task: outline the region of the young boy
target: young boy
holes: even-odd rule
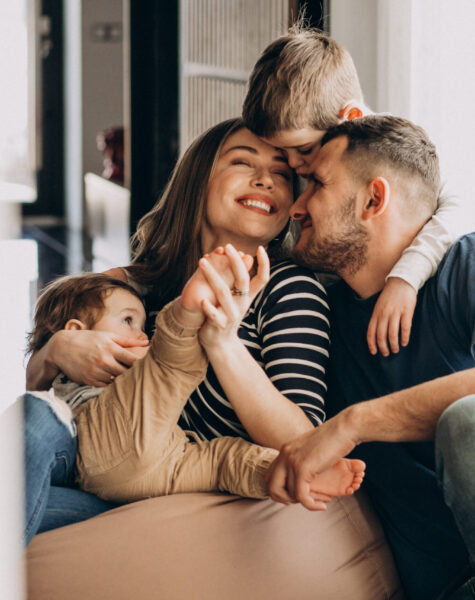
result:
[[[76,465],[79,487],[105,499],[124,502],[173,493],[218,490],[255,498],[264,498],[268,496],[265,478],[269,466],[278,454],[276,450],[261,447],[239,438],[221,437],[208,442],[191,441],[176,423],[188,398],[206,374],[207,360],[198,340],[198,332],[204,323],[216,331],[206,334],[218,336],[226,311],[217,305],[218,279],[224,280],[231,287],[241,259],[248,271],[252,264],[252,258],[218,250],[200,261],[200,267],[186,285],[181,296],[164,308],[157,316],[156,327],[148,352],[127,371],[105,388],[95,388],[74,383],[61,374],[56,378],[51,392],[33,392],[35,398],[49,400],[57,415],[67,407],[62,400],[73,406],[78,438]],[[35,327],[31,335],[30,350],[39,349],[54,332],[60,329],[87,329],[125,334],[141,340],[144,336],[145,310],[137,293],[127,284],[103,274],[88,274],[83,276],[61,278],[50,285],[39,299],[35,315]],[[314,492],[329,496],[349,494],[359,488],[364,474],[364,465],[361,461],[345,460],[321,475]],[[258,251],[259,268],[256,276],[250,281],[251,294],[230,296],[241,314],[245,313],[252,299],[266,282],[267,258],[264,249]]]
[[[301,177],[311,176],[311,166],[320,148],[320,143],[326,130],[343,120],[361,117],[370,111],[365,105],[356,69],[349,52],[326,34],[314,29],[308,29],[300,22],[292,27],[287,34],[272,42],[265,50],[252,71],[243,108],[243,119],[250,130],[270,143],[286,152],[289,164]],[[400,259],[386,279],[386,284],[375,306],[368,330],[367,339],[370,352],[375,355],[379,349],[383,356],[399,351],[399,333],[401,346],[408,345],[417,292],[427,279],[433,275],[450,244],[459,236],[466,232],[454,227],[453,213],[460,209],[456,200],[440,197],[438,212],[426,225]]]

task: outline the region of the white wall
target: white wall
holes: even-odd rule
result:
[[[13,405],[17,396],[24,392],[25,384],[24,353],[26,332],[31,328],[32,295],[37,277],[37,251],[36,242],[29,240],[0,240],[0,280],[9,284],[3,286],[0,296],[0,339],[2,343],[0,347],[0,378],[2,382],[2,389],[0,399],[0,478],[1,484],[0,507],[0,598],[7,600],[21,600],[24,596],[24,578],[22,558],[23,505],[22,472],[21,405]]]
[[[331,34],[353,54],[367,102],[377,112],[389,112],[408,118],[424,127],[438,148],[443,179],[446,183],[446,191],[457,196],[464,205],[464,212],[458,223],[463,228],[469,224],[475,230],[475,206],[471,178],[473,159],[473,140],[475,136],[475,121],[472,116],[472,106],[475,95],[475,36],[472,29],[475,18],[475,2],[471,0],[454,0],[449,4],[442,0],[331,0]]]

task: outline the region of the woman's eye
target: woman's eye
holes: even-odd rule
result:
[[[313,147],[309,147],[309,148],[302,149],[298,149],[299,154],[304,155],[309,155],[313,151]]]
[[[280,171],[276,172],[276,174],[282,177],[287,181],[290,181],[292,176],[291,175],[289,172],[285,171]]]
[[[236,165],[241,165],[250,166],[250,163],[247,161],[243,159],[234,159],[231,164]]]
[[[129,325],[133,324],[132,323],[132,317],[129,316],[124,318],[124,322]]]

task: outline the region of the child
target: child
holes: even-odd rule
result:
[[[185,286],[181,296],[166,306],[156,317],[156,328],[148,352],[125,373],[119,376],[105,388],[95,388],[74,383],[61,375],[57,376],[51,392],[34,392],[34,397],[48,400],[58,415],[68,409],[63,400],[73,406],[78,438],[78,449],[76,461],[77,478],[81,488],[108,500],[124,502],[173,493],[198,491],[225,490],[239,495],[260,498],[267,497],[266,472],[279,452],[247,442],[241,438],[221,437],[208,442],[191,441],[176,423],[188,397],[205,376],[207,361],[197,335],[218,336],[225,323],[243,315],[254,297],[268,279],[268,260],[265,251],[259,248],[257,275],[250,280],[249,292],[231,294],[231,290],[226,288],[227,302],[232,302],[234,313],[225,307],[226,301],[218,306],[216,298],[224,293],[220,285],[223,280],[231,286],[242,261],[248,271],[253,262],[250,256],[227,256],[221,248],[200,261],[200,267]],[[139,340],[144,338],[145,310],[137,293],[127,284],[103,274],[88,274],[83,276],[61,278],[50,285],[39,299],[35,315],[35,327],[31,335],[30,349],[38,349],[58,329],[88,329],[135,336]],[[313,487],[316,495],[330,496],[350,494],[359,488],[364,474],[364,462],[345,459],[318,477]]]
[[[288,33],[271,43],[265,50],[253,69],[243,107],[243,117],[247,127],[254,133],[287,153],[289,165],[301,176],[308,176],[326,130],[343,120],[357,118],[371,111],[365,106],[357,73],[351,56],[340,44],[322,32],[304,27],[299,21]],[[427,279],[432,276],[450,244],[459,236],[470,231],[458,231],[453,222],[453,213],[460,209],[457,202],[452,199],[440,197],[438,211],[421,231],[387,277],[385,286],[377,302],[368,328],[367,339],[370,352],[375,355],[379,349],[384,357],[399,350],[399,329],[401,346],[408,345],[417,292]]]

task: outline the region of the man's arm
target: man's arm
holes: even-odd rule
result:
[[[318,428],[283,446],[269,473],[269,493],[273,500],[286,503],[301,502],[308,510],[316,509],[310,493],[310,483],[314,476],[348,454],[359,444],[372,441],[393,442],[423,441],[433,439],[437,423],[443,411],[455,401],[465,396],[475,393],[475,368],[455,373],[385,396],[350,406]]]

